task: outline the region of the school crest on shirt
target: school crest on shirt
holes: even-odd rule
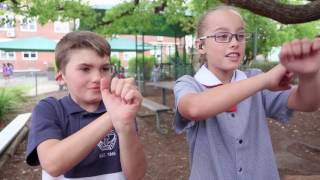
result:
[[[117,141],[117,133],[116,135],[115,130],[112,130],[106,137],[99,142],[97,146],[98,146],[101,151],[110,151],[114,149],[112,148],[114,148]]]

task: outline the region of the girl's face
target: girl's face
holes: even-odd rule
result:
[[[68,90],[73,100],[83,108],[87,110],[88,109],[93,109],[97,108],[102,99],[100,91],[100,82],[101,78],[106,77],[110,82],[112,75],[112,71],[109,57],[100,57],[95,51],[88,49],[79,49],[71,51],[69,55],[69,60],[65,68],[65,71],[62,75],[62,79],[68,88]]]
[[[202,40],[203,45],[202,49],[199,49],[199,52],[206,55],[209,70],[213,72],[218,75],[222,73],[224,74],[226,73],[230,74],[237,68],[238,68],[244,56],[245,44],[244,35],[244,23],[242,19],[239,14],[231,10],[217,10],[209,14],[208,14],[204,21],[203,33],[203,37],[207,37]],[[228,37],[232,37],[230,42],[227,41],[231,38]]]

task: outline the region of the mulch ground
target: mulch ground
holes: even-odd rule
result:
[[[285,125],[269,119],[270,131],[280,173],[283,178],[286,175],[302,175],[301,180],[305,177],[312,175],[320,175],[320,111],[310,113],[295,113],[292,121]],[[144,180],[177,180],[188,179],[188,149],[184,135],[178,135],[173,131],[172,126],[173,112],[161,113],[161,126],[169,131],[167,134],[160,134],[156,131],[155,122],[155,117],[151,116],[139,117],[137,120],[141,139],[144,145],[147,158],[148,166],[147,173]],[[31,167],[25,164],[25,141],[18,146],[16,154],[0,170],[0,180],[34,180],[41,179],[41,171],[40,167]],[[12,119],[19,113],[31,111],[33,106],[41,99],[46,96],[51,96],[60,97],[66,94],[66,92],[54,92],[33,98],[23,104],[13,113],[8,117]],[[161,103],[161,90],[152,88],[146,88],[144,96]],[[173,95],[169,93],[167,97],[167,102],[169,106],[173,107],[174,100]],[[147,110],[142,108],[140,114],[152,114]]]

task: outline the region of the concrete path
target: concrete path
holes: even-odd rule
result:
[[[27,76],[22,76],[20,77],[13,77],[9,79],[11,80],[5,80],[2,78],[0,78],[0,88],[7,87],[12,87],[20,85],[25,85],[32,88],[25,94],[28,96],[34,96],[45,93],[57,91],[59,90],[59,86],[56,81],[48,80],[49,79],[45,76],[40,76],[36,77],[32,76],[26,77]]]

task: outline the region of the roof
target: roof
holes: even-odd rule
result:
[[[136,51],[136,45],[135,40],[131,40],[126,38],[111,38],[113,39],[107,41],[110,43],[110,44],[112,51]],[[150,44],[144,43],[144,51],[154,49],[154,46]],[[138,41],[137,51],[143,51],[142,44],[142,42],[140,41]]]
[[[12,40],[0,42],[0,50],[7,51],[31,51],[50,52],[54,52],[57,43],[53,40],[48,39],[44,37],[30,37],[28,38],[19,38]],[[107,40],[110,44],[112,51],[118,52],[121,51],[136,51],[136,44],[134,40],[132,40],[125,38],[112,38],[111,40]],[[144,51],[154,49],[154,46],[146,43],[144,45]],[[141,51],[143,50],[142,46],[142,42],[138,42],[138,46],[137,51]]]
[[[47,38],[41,37],[32,37],[30,38],[19,38],[12,40],[0,42],[0,50],[9,51],[45,51],[47,52],[54,51],[56,44],[56,42]]]

